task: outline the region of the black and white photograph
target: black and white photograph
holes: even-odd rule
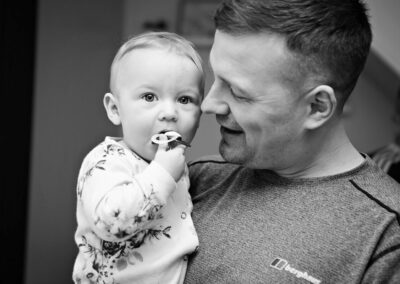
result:
[[[277,284],[335,284],[400,283],[400,26],[399,0],[108,0],[33,0],[26,3],[7,1],[2,4],[2,79],[4,90],[2,145],[6,155],[3,159],[4,178],[7,182],[2,188],[3,283],[22,284]]]

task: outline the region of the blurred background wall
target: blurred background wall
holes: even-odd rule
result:
[[[107,135],[118,135],[118,131],[107,119],[102,104],[102,97],[108,90],[109,67],[116,51],[122,42],[132,35],[154,27],[162,27],[171,31],[180,31],[179,9],[182,2],[178,0],[131,0],[119,1],[97,0],[38,0],[35,80],[33,109],[31,153],[26,247],[25,284],[58,284],[71,283],[72,266],[77,250],[73,238],[76,225],[75,214],[75,194],[76,180],[81,161],[86,153]],[[373,50],[363,73],[349,103],[346,118],[346,127],[352,140],[360,151],[368,152],[387,143],[393,139],[396,129],[391,120],[396,89],[400,86],[400,36],[398,32],[400,22],[396,14],[400,9],[400,2],[396,0],[375,1],[369,0],[374,34]],[[218,152],[219,131],[213,116],[204,115],[198,133],[188,154],[188,159]],[[206,41],[198,48],[207,63],[210,44]],[[207,90],[212,80],[209,73],[207,84]]]

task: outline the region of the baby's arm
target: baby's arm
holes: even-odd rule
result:
[[[169,196],[176,187],[176,182],[182,175],[185,164],[183,145],[167,151],[166,145],[160,145],[154,160],[140,173],[139,166],[133,167],[127,156],[131,153],[124,153],[123,147],[112,155],[98,156],[94,167],[90,169],[91,175],[86,177],[82,186],[80,197],[80,201],[88,221],[96,234],[101,238],[108,241],[123,241],[143,230],[157,227],[157,220],[163,217],[159,211],[165,204]]]

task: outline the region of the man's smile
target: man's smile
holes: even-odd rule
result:
[[[221,133],[231,134],[235,135],[242,134],[243,132],[242,128],[238,125],[236,121],[225,116],[218,116],[217,114],[216,119],[218,124],[220,125],[221,129]]]
[[[221,128],[220,129],[222,134],[227,134],[236,135],[243,134],[243,131],[242,130],[238,130],[225,127],[221,125]]]

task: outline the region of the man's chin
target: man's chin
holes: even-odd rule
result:
[[[238,164],[242,165],[246,163],[247,159],[246,158],[245,152],[240,149],[241,148],[236,148],[227,144],[222,140],[220,143],[219,147],[219,151],[221,155],[226,161],[234,164]]]

